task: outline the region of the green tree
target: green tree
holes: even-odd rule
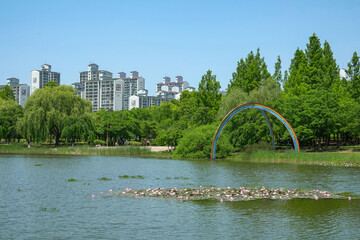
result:
[[[13,100],[11,99],[5,100],[2,98],[0,98],[0,140],[4,139],[8,142],[9,142],[17,137],[16,130],[16,123],[23,113],[23,108]]]
[[[185,134],[183,138],[180,139],[178,147],[174,150],[174,156],[178,157],[189,158],[208,158],[210,157],[212,142],[216,129],[216,125],[204,125],[198,127],[194,129],[188,129]],[[233,149],[226,134],[222,133],[221,137],[219,139],[216,150],[216,158],[223,158],[229,155],[233,150]]]
[[[321,83],[321,87],[325,89],[329,89],[336,84],[340,84],[339,69],[339,68],[333,56],[333,53],[329,44],[327,41],[325,41],[323,51],[323,65],[322,63],[323,70],[322,68],[323,75],[321,79],[320,78]]]
[[[5,99],[3,100],[7,100],[10,99],[15,100],[14,96],[13,91],[10,87],[9,85],[5,85],[5,86],[0,92],[0,98]]]
[[[107,145],[114,145],[117,141],[121,140],[125,140],[136,139],[136,137],[140,135],[141,131],[140,121],[133,116],[129,110],[117,111],[106,111],[106,108],[96,112],[96,118],[94,126],[97,137],[106,141]]]
[[[263,115],[257,110],[245,110],[232,117],[224,129],[224,131],[229,137],[230,141],[234,147],[238,150],[242,149],[244,146],[263,141],[271,142],[271,137],[267,123]],[[268,78],[262,82],[259,88],[252,91],[248,94],[242,88],[233,88],[230,93],[223,97],[219,111],[218,122],[231,110],[237,106],[249,102],[255,102],[267,105],[271,107],[277,100],[281,98],[281,92],[279,84],[274,79]],[[272,124],[276,123],[275,119],[272,119]],[[273,132],[277,134],[277,131]]]
[[[284,76],[283,83],[285,84],[287,82],[288,78],[288,72],[286,69],[284,72]]]
[[[77,96],[74,88],[67,86],[59,86],[55,87],[46,87],[43,89],[39,89],[29,97],[26,103],[23,117],[18,124],[18,129],[23,136],[29,141],[34,140],[45,140],[53,136],[55,137],[56,145],[58,145],[64,129],[67,129],[67,138],[71,128],[68,124],[73,120],[77,121],[81,119],[81,122],[90,122],[89,118],[85,121],[84,119],[89,117],[91,113],[91,103]],[[73,129],[77,127],[74,125]]]
[[[45,87],[52,87],[50,88],[54,87],[59,86],[56,82],[57,81],[50,81],[46,83]]]
[[[323,142],[330,138],[330,135],[335,132],[336,125],[336,121],[335,117],[337,113],[338,105],[336,94],[330,91],[324,90],[313,89],[299,96],[291,95],[286,95],[280,100],[281,104],[277,105],[277,108],[292,126],[301,143],[307,145],[313,145],[316,140],[320,150]],[[289,133],[285,133],[288,139],[290,139]]]
[[[179,110],[182,114],[180,116],[180,120],[179,124],[183,126],[183,130],[191,126],[199,125],[199,122],[196,120],[201,117],[198,110],[201,105],[201,103],[198,91],[194,91],[190,92],[188,90],[184,90],[186,91],[183,91],[180,97],[179,104]]]
[[[280,56],[278,56],[277,61],[275,64],[275,70],[273,75],[272,78],[277,81],[278,84],[282,85],[283,83],[282,75],[281,70],[281,61]]]
[[[351,80],[350,81],[349,86],[349,90],[352,98],[353,98],[358,102],[360,103],[360,64],[359,57],[357,54],[357,52],[354,52],[351,60],[348,64],[348,68],[346,71],[346,72]]]
[[[303,93],[304,93],[310,89],[310,82],[308,77],[308,73],[307,60],[304,52],[298,48],[295,53],[290,65],[289,72],[289,76],[287,80],[284,84],[284,89],[287,94],[299,95]]]
[[[232,74],[232,78],[228,87],[228,92],[230,92],[233,87],[239,87],[243,89],[247,93],[259,87],[262,80],[269,78],[271,76],[267,69],[267,66],[264,60],[260,55],[260,50],[258,47],[256,55],[251,51],[245,60],[241,59],[238,63],[236,70],[237,71]]]
[[[309,83],[308,84],[313,87],[317,87],[320,83],[321,79],[323,76],[322,72],[323,62],[323,50],[321,46],[320,39],[316,36],[315,32],[309,39],[309,43],[306,45],[307,47],[305,51],[306,56],[307,60],[308,72],[307,71]]]
[[[201,112],[199,120],[201,124],[205,125],[212,122],[219,108],[222,95],[220,92],[220,82],[216,80],[216,75],[212,75],[212,71],[208,70],[206,74],[203,75],[198,88],[199,92],[198,96],[200,99],[200,109],[197,110]]]

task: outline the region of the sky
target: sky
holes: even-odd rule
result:
[[[97,63],[100,69],[111,71],[116,78],[118,72],[138,71],[140,76],[144,77],[150,95],[155,95],[156,83],[161,82],[164,76],[169,76],[173,81],[179,74],[192,86],[197,88],[202,76],[210,69],[220,82],[222,90],[226,89],[239,60],[258,48],[268,67],[270,73],[274,73],[274,65],[279,55],[282,61],[282,71],[287,70],[297,48],[305,49],[311,35],[315,32],[323,44],[325,40],[329,42],[340,68],[345,68],[355,50],[360,54],[360,1],[355,0],[281,1],[232,1],[228,0],[180,1],[156,1],[88,0],[84,1],[70,0],[53,1],[27,0],[0,0],[0,84],[6,84],[6,79],[12,77],[20,78],[20,83],[30,84],[30,74],[32,70],[39,70],[44,63],[52,65],[52,71],[61,72],[61,84],[70,84],[79,81],[79,72],[87,70],[87,64]]]

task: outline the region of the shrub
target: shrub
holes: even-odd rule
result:
[[[174,157],[197,158],[210,158],[212,142],[217,126],[213,125],[205,125],[193,129],[189,129],[187,133],[185,133],[183,138],[181,138],[177,147],[174,152]],[[229,155],[233,150],[233,148],[227,136],[223,133],[219,139],[217,144],[216,153],[216,158],[223,158]]]
[[[99,139],[95,139],[97,140],[94,140],[94,145],[98,145],[105,146],[105,141]]]

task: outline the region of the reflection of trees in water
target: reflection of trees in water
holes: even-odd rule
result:
[[[235,226],[245,234],[252,232],[252,236],[269,236],[269,238],[292,238],[298,236],[295,238],[324,237],[340,237],[344,239],[349,238],[356,238],[354,234],[358,233],[360,218],[360,200],[339,200],[327,199],[319,200],[307,199],[275,200],[265,199],[263,200],[233,202],[205,201],[191,201],[191,203],[200,206],[201,211],[211,211],[213,217],[217,217],[222,226],[225,224],[231,224]]]

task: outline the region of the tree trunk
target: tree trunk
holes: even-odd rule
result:
[[[318,150],[321,151],[322,151],[321,144],[321,139],[319,139],[318,142]]]
[[[60,134],[56,134],[55,138],[56,138],[55,142],[55,146],[59,146],[59,144]]]

